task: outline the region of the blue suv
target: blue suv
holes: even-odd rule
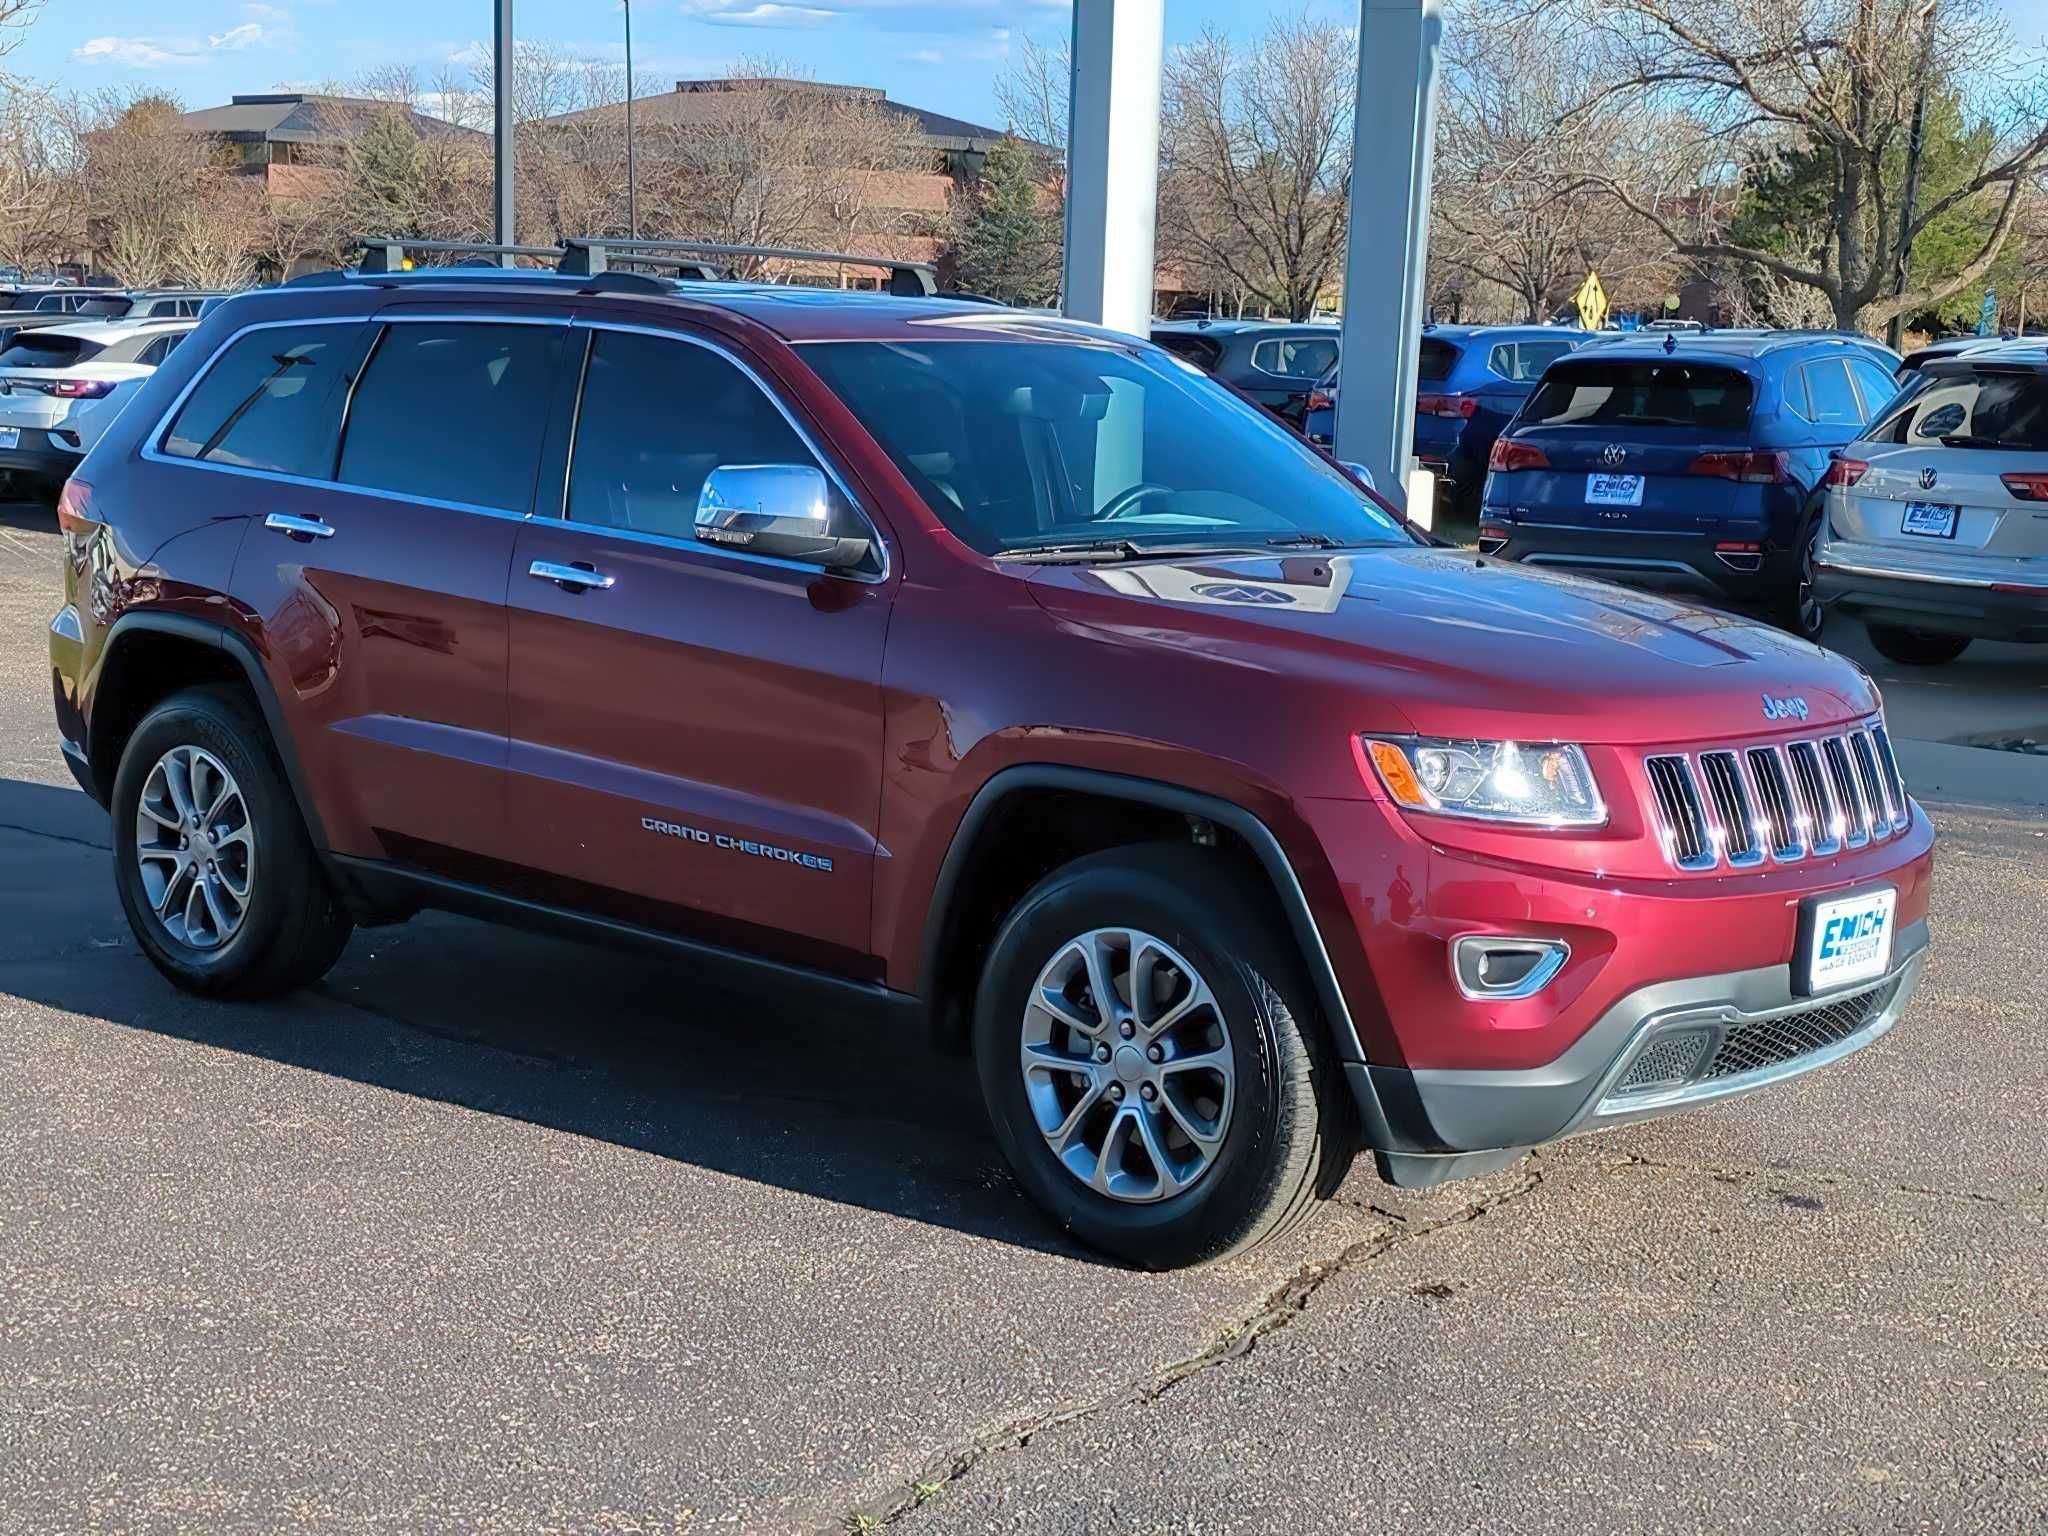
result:
[[[1592,339],[1589,332],[1552,326],[1485,326],[1425,325],[1418,358],[1418,395],[1413,451],[1421,464],[1445,482],[1453,505],[1470,517],[1476,511],[1490,449],[1549,364]],[[1337,389],[1334,369],[1311,396],[1303,430],[1312,442],[1328,447],[1332,440]]]
[[[1853,441],[1895,395],[1894,356],[1874,342],[1837,333],[1710,332],[1605,339],[1553,364],[1492,449],[1480,517],[1481,552],[1764,609],[1780,624],[1810,638],[1818,634],[1822,615],[1814,594],[1812,556],[1819,489],[1836,450]]]

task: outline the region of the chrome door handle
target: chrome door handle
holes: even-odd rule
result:
[[[331,538],[337,530],[316,518],[307,518],[281,513],[272,513],[267,516],[264,525],[269,530],[281,532],[296,538]]]
[[[615,578],[583,566],[542,561],[533,561],[529,569],[530,576],[554,582],[566,588],[577,590],[588,589],[605,590],[613,586]]]

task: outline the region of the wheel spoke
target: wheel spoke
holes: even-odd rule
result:
[[[173,809],[168,811],[160,810],[149,802],[146,796],[138,801],[138,811],[157,825],[172,831],[184,831],[183,826]]]
[[[231,847],[253,848],[253,835],[251,826],[246,822],[233,831],[214,840],[214,845],[217,851],[224,854]]]
[[[1080,1126],[1100,1101],[1104,1091],[1104,1084],[1092,1082],[1059,1126],[1053,1130],[1044,1133],[1055,1154],[1063,1158]]]
[[[1077,942],[1087,974],[1092,999],[1102,1028],[1114,1023],[1120,1000],[1111,981],[1102,953],[1101,937],[1098,933]]]
[[[1105,1194],[1111,1193],[1110,1185],[1115,1173],[1121,1169],[1123,1153],[1134,1130],[1135,1107],[1127,1104],[1117,1111],[1109,1126],[1098,1154],[1097,1164],[1090,1182],[1092,1187]]]
[[[222,903],[219,883],[216,879],[201,877],[196,883],[201,893],[216,937],[224,941],[231,933],[238,919],[230,915]]]
[[[202,893],[205,882],[195,875],[188,881],[187,892],[183,906],[183,915],[187,942],[199,947],[207,947],[196,938],[199,932],[199,918],[206,910],[206,902]]]
[[[1091,1057],[1060,1051],[1044,1044],[1031,1043],[1024,1046],[1023,1062],[1026,1072],[1042,1071],[1078,1073],[1092,1077],[1094,1064]]]
[[[1232,1065],[1230,1050],[1227,1046],[1217,1049],[1171,1058],[1160,1064],[1158,1071],[1164,1076],[1195,1071],[1210,1071],[1227,1078],[1231,1075]]]
[[[1157,1101],[1164,1106],[1165,1112],[1185,1134],[1203,1150],[1205,1157],[1221,1144],[1223,1133],[1222,1114],[1214,1121],[1205,1120],[1192,1114],[1178,1100],[1172,1091],[1161,1091]]]
[[[194,813],[193,796],[190,783],[191,760],[181,754],[171,754],[161,764],[166,790],[176,814],[183,821],[189,822]]]
[[[172,868],[156,901],[155,911],[160,918],[166,918],[171,910],[173,896],[189,872],[190,866],[189,861],[183,853],[171,855]]]
[[[1090,1036],[1098,1034],[1103,1027],[1100,1019],[1090,1020],[1077,1010],[1059,989],[1050,985],[1043,984],[1038,988],[1037,1005],[1059,1022],[1071,1029]]]
[[[1164,1139],[1160,1132],[1157,1113],[1141,1106],[1133,1114],[1133,1121],[1149,1159],[1153,1164],[1159,1183],[1159,1196],[1164,1197],[1177,1193],[1184,1185],[1164,1147]]]

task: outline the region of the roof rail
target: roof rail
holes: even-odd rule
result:
[[[509,245],[456,241],[411,239],[392,237],[367,237],[355,243],[365,253],[358,270],[366,275],[404,271],[407,252],[479,256],[511,256],[558,262],[563,254],[562,248],[553,246]]]
[[[929,263],[859,254],[789,248],[686,241],[595,238],[568,240],[562,270],[573,270],[569,263],[581,255],[590,262],[649,260],[669,255],[813,262],[843,266],[867,266],[889,271],[888,292],[900,296],[933,296],[939,292],[935,270]],[[685,271],[701,264],[683,261]]]
[[[717,282],[729,274],[713,262],[645,247],[660,242],[630,242],[594,237],[573,237],[566,241],[556,269],[567,274],[592,277],[609,273],[615,260],[677,269],[677,277]]]

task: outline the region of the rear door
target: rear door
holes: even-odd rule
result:
[[[881,567],[865,579],[700,543],[693,535],[698,494],[708,473],[722,464],[831,464],[750,364],[707,337],[594,323],[576,330],[581,396],[556,416],[574,435],[565,470],[550,468],[546,512],[520,531],[511,590],[511,821],[535,896],[727,947],[854,976],[872,976],[870,919],[882,753],[881,669],[892,587]]]
[[[1751,450],[1751,420],[1757,382],[1739,366],[1679,357],[1604,359],[1596,355],[1563,359],[1550,367],[1522,409],[1512,435],[1515,443],[1539,450],[1544,464],[1498,475],[1487,505],[1513,508],[1524,521],[1575,528],[1678,533],[1710,532],[1743,515],[1741,492],[1757,490],[1705,470]]]
[[[1302,428],[1310,395],[1338,358],[1339,340],[1333,327],[1327,333],[1294,333],[1260,338],[1252,342],[1247,356],[1248,370],[1238,382],[1240,388],[1298,430]]]
[[[233,598],[259,619],[308,781],[337,852],[405,863],[458,879],[488,881],[503,850],[507,639],[505,595],[517,530],[531,507],[542,433],[567,317],[436,318],[401,308],[367,324],[266,327],[249,331],[205,374],[166,441],[165,451],[226,472],[222,499],[252,519],[233,573]]]
[[[2026,559],[2048,556],[2048,370],[2037,366],[1982,363],[1951,373],[1945,364],[1926,387],[1899,403],[1867,440],[1846,451],[1853,460],[1867,465],[1850,488],[1836,492],[1832,516],[1838,537],[1888,548],[1909,559],[1938,562],[1980,556]]]

